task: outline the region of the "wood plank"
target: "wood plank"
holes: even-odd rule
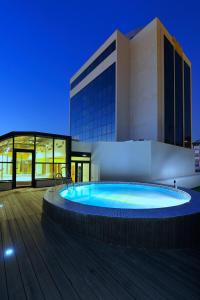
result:
[[[181,250],[147,250],[143,249],[137,250],[113,246],[83,238],[64,232],[61,227],[50,220],[42,217],[42,199],[45,189],[26,188],[0,193],[0,200],[5,206],[0,212],[0,252],[3,260],[0,261],[0,299],[25,299],[75,299],[104,299],[115,300],[146,299],[150,300],[175,299],[200,299],[200,287],[199,283],[200,269],[200,250],[185,249]],[[15,250],[14,257],[9,261],[4,260],[3,254],[4,248],[11,245]],[[18,296],[12,292],[17,289]]]
[[[3,245],[2,234],[1,223],[0,225],[0,290],[1,300],[7,300],[8,298],[8,294],[6,278],[5,267],[4,260]]]
[[[17,218],[16,221],[18,226],[26,248],[26,252],[29,253],[29,257],[35,273],[36,274],[38,275],[38,280],[44,295],[46,299],[63,299],[60,294],[54,281],[50,273],[49,272],[47,267],[40,255],[36,246],[31,237],[30,232],[27,232],[24,222],[21,219]]]
[[[13,250],[13,254],[9,256],[4,255],[4,259],[6,274],[7,286],[9,297],[9,299],[22,300],[26,299],[25,289],[24,288],[22,280],[21,275],[16,256],[16,250],[12,241],[10,235],[8,227],[8,221],[5,221],[1,223],[2,234],[3,240],[3,252],[4,254],[6,250],[11,249]]]
[[[40,231],[40,227],[39,223],[36,229],[30,222],[31,218],[27,219],[27,218],[23,220],[24,224],[24,227],[26,227],[34,242],[37,248],[37,249],[41,256],[53,279],[62,296],[64,299],[68,299],[75,300],[80,299],[80,296],[78,295],[78,291],[76,291],[71,283],[71,282],[66,273],[63,272],[63,270],[59,264],[56,252],[54,254],[47,246],[46,239],[42,239],[41,235],[39,235]]]
[[[120,280],[111,274],[103,267],[102,263],[99,264],[95,259],[91,258],[84,249],[80,250],[78,245],[73,242],[71,243],[72,240],[69,235],[67,235],[59,228],[57,231],[55,225],[49,221],[43,220],[46,234],[48,234],[59,248],[55,251],[59,251],[59,249],[62,249],[64,254],[68,256],[68,259],[72,259],[78,264],[79,268],[83,273],[83,276],[87,276],[87,277],[92,284],[92,287],[98,283],[102,284],[98,288],[98,292],[99,294],[104,286],[111,291],[115,299],[135,299],[135,290],[131,293],[120,284]]]
[[[37,274],[34,273],[34,270],[30,260],[20,233],[17,224],[15,220],[10,220],[9,222],[9,226],[11,234],[15,247],[19,265],[24,287],[26,293],[27,299],[33,300],[37,299],[39,300],[44,299],[44,295],[43,294],[37,278]]]

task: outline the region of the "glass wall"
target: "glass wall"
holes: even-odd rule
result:
[[[177,52],[172,45],[168,39],[164,36],[164,104],[165,111],[164,114],[165,118],[164,122],[165,126],[165,142],[167,143],[174,144],[180,146],[191,147],[191,72],[190,67]]]
[[[70,125],[71,135],[75,138],[80,140],[93,142],[98,141],[113,141],[115,138],[115,64],[113,64],[102,73],[79,92],[71,98],[70,103]]]
[[[89,154],[86,155],[82,154],[82,155],[74,152],[72,156],[71,157],[71,177],[73,182],[86,182],[90,181],[90,172],[91,164],[90,166],[91,158]]]
[[[41,134],[41,136],[31,135],[19,135],[11,133],[12,137],[0,140],[0,181],[13,180],[13,186],[23,186],[27,184],[34,185],[35,179],[52,179],[61,174],[63,177],[70,176],[70,155],[71,151],[70,146],[70,141],[68,144],[68,138],[62,138],[58,136],[46,136]]]
[[[0,180],[12,180],[12,175],[13,165],[12,160],[13,162],[13,139],[11,138],[1,141],[0,142]]]
[[[191,146],[191,78],[190,69],[189,65],[185,62],[184,63],[184,117],[185,115],[184,123],[185,135],[185,139],[184,141],[185,147],[190,148]]]
[[[17,149],[27,149],[34,150],[34,136],[18,136],[14,138],[14,148]]]
[[[103,61],[116,49],[116,41],[113,41],[96,59],[76,78],[71,84],[71,89],[72,89],[77,85],[90,73]]]
[[[175,51],[175,100],[176,98],[175,105],[175,144],[179,146],[183,146],[183,63],[182,59],[179,54]]]
[[[164,106],[165,110],[164,114],[165,132],[165,142],[170,144],[174,144],[174,50],[172,45],[165,36],[164,41]]]

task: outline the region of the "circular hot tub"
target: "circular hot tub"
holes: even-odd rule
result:
[[[49,190],[44,197],[43,207],[44,215],[48,215],[58,222],[62,224],[68,231],[108,242],[122,245],[138,247],[163,248],[172,248],[195,247],[200,244],[199,238],[200,228],[200,194],[193,191],[176,189],[160,185],[133,183],[99,182],[94,183],[93,182],[64,186],[56,191]]]

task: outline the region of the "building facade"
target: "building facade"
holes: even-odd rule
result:
[[[191,148],[191,63],[176,40],[169,33],[157,18],[147,25],[126,35],[116,30],[105,42],[88,60],[70,80],[70,134],[78,140],[91,142],[102,141],[149,140],[153,140]]]
[[[193,142],[193,146],[195,158],[195,168],[196,172],[200,172],[200,140],[196,140],[198,141]]]

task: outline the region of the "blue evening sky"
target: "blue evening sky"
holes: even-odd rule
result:
[[[130,1],[125,0],[121,1],[105,0],[98,1],[38,0],[0,0],[0,135],[13,130],[36,131],[65,134],[69,134],[68,117],[69,95],[69,78],[117,27],[125,33],[135,28],[145,25],[155,17],[159,17],[171,34],[175,36],[192,62],[193,66],[193,139],[200,138],[200,91],[200,8],[197,1],[150,1]]]

